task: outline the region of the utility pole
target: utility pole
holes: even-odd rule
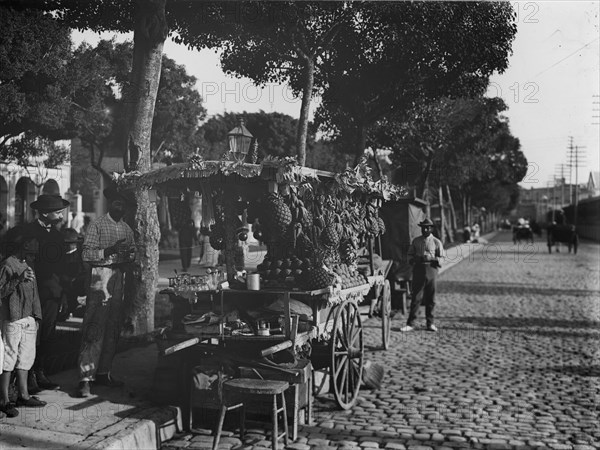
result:
[[[572,185],[572,178],[573,158],[574,154],[573,149],[574,149],[573,142],[573,136],[569,136],[568,158],[569,162],[568,164],[569,168],[569,204],[571,204],[573,200]]]
[[[578,193],[579,189],[578,182],[578,167],[583,163],[584,155],[580,151],[580,149],[586,148],[581,146],[573,146],[573,137],[569,137],[570,140],[568,152],[568,156],[569,164],[568,162],[570,177],[570,199],[569,203],[577,204],[578,200]],[[573,197],[571,175],[573,168],[575,168],[575,197]]]
[[[564,164],[560,164],[555,166],[555,180],[557,177],[560,181],[561,191],[561,209],[564,205],[564,193],[565,195],[564,189],[565,181],[566,165]]]
[[[574,214],[574,225],[578,224],[577,223],[578,207],[579,196],[578,173],[578,168],[581,164],[585,162],[585,152],[580,152],[580,148],[582,150],[586,147],[580,146],[575,146],[573,154],[573,161],[575,168],[575,191]]]
[[[556,208],[556,178],[554,175],[551,180],[548,181],[547,186],[552,186],[551,205],[551,221],[553,224],[555,220]]]

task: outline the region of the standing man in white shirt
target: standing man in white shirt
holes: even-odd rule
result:
[[[126,273],[129,265],[135,256],[134,232],[123,220],[129,200],[112,186],[103,191],[109,203],[109,212],[90,224],[83,245],[83,260],[91,266],[91,279],[87,297],[82,330],[82,340],[78,364],[80,373],[78,394],[81,398],[91,396],[90,383],[111,387],[118,387],[124,384],[111,376],[111,368],[121,330],[123,319],[123,295]]]
[[[400,331],[406,332],[414,330],[414,322],[418,314],[421,305],[425,305],[426,315],[427,331],[437,332],[437,328],[434,324],[434,316],[436,281],[438,270],[441,266],[441,261],[445,256],[445,254],[442,242],[432,235],[434,224],[428,217],[418,224],[421,227],[422,235],[414,239],[408,251],[409,262],[413,267],[412,292],[412,299],[407,324]]]

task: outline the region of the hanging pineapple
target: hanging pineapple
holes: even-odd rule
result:
[[[267,225],[271,230],[274,236],[280,236],[284,235],[288,227],[292,221],[292,214],[290,208],[285,202],[282,196],[276,193],[271,193],[266,197],[265,208],[265,217]]]
[[[339,235],[337,224],[333,222],[329,222],[325,227],[320,235],[320,239],[322,244],[327,247],[338,247],[340,240],[340,233]]]

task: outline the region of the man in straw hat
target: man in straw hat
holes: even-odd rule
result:
[[[123,293],[128,266],[135,257],[134,233],[130,227],[122,220],[130,203],[128,199],[114,187],[109,187],[103,192],[108,201],[108,212],[90,224],[83,243],[83,261],[91,265],[91,275],[82,330],[82,341],[78,360],[79,372],[79,381],[78,396],[87,397],[91,395],[90,388],[92,382],[99,386],[118,387],[124,384],[111,376],[111,368],[121,330],[123,318]]]
[[[29,206],[37,212],[37,218],[28,225],[39,244],[39,249],[34,265],[42,311],[42,317],[38,334],[38,345],[35,361],[29,377],[29,384],[30,392],[35,393],[41,390],[54,390],[59,388],[58,384],[51,381],[45,374],[45,364],[54,342],[56,326],[60,310],[66,300],[64,296],[61,281],[64,275],[64,251],[65,245],[63,237],[56,226],[63,221],[63,210],[71,204],[59,195],[42,194]]]
[[[409,262],[413,267],[412,292],[412,299],[407,324],[400,330],[406,332],[414,330],[414,322],[418,314],[420,306],[423,304],[426,310],[426,316],[427,330],[434,332],[438,330],[434,323],[434,318],[433,313],[435,305],[435,300],[436,280],[441,261],[445,256],[443,245],[441,241],[433,236],[432,233],[434,224],[428,217],[418,224],[421,227],[422,235],[414,239],[408,251]]]

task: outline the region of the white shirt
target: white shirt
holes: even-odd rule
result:
[[[428,237],[420,236],[414,239],[408,251],[409,259],[416,257],[426,257],[426,259],[431,261],[436,260],[439,262],[445,257],[445,251],[442,242],[431,234]]]

